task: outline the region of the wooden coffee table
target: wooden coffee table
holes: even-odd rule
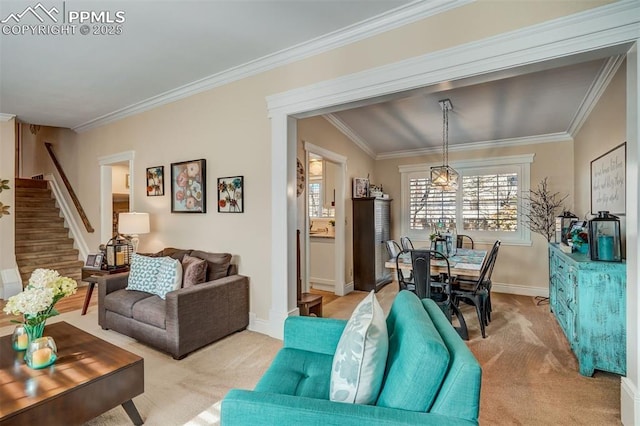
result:
[[[144,359],[138,356],[100,339],[65,322],[59,322],[46,325],[44,335],[54,337],[58,350],[58,358],[52,366],[39,370],[30,369],[23,361],[24,352],[15,352],[11,346],[11,335],[0,337],[0,425],[54,424],[79,425],[119,405],[123,407],[135,425],[144,424],[131,398],[144,393]]]

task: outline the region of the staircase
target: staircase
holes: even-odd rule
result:
[[[57,270],[60,274],[80,281],[83,261],[78,260],[78,250],[73,247],[74,243],[56,205],[46,181],[42,180],[16,179],[15,188],[16,193],[15,204],[15,245],[16,259],[24,287],[27,284],[32,272],[38,268],[43,268]]]

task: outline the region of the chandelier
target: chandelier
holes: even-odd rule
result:
[[[443,158],[442,165],[431,167],[431,185],[439,188],[443,190],[452,190],[457,189],[459,176],[458,172],[448,165],[448,112],[453,109],[450,99],[445,99],[439,101],[443,114],[443,128],[442,132],[443,146]]]

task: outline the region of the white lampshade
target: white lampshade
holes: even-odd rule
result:
[[[149,213],[144,213],[130,212],[128,213],[119,213],[118,232],[125,235],[132,235],[145,234],[150,232]]]

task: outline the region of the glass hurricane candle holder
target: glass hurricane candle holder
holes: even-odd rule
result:
[[[52,337],[46,336],[30,341],[25,354],[25,361],[28,366],[34,369],[40,369],[51,365],[57,360],[57,348],[55,342]]]
[[[23,351],[27,349],[29,341],[28,335],[23,325],[17,325],[12,335],[12,346],[14,350],[19,351]]]

